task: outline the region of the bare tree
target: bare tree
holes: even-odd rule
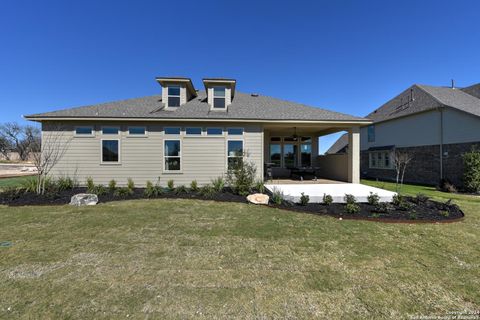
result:
[[[37,142],[36,145],[39,145],[38,141],[40,140],[40,130],[33,126],[22,126],[15,122],[8,122],[0,126],[0,140],[3,140],[8,145],[9,149],[18,153],[20,159],[24,161],[28,159],[30,153],[35,152],[33,142]],[[0,145],[0,149],[2,149],[1,144]]]
[[[10,156],[11,147],[10,142],[6,139],[4,137],[0,136],[0,153],[5,159],[6,160],[10,160],[9,156]]]
[[[405,151],[404,152],[397,150],[396,150],[394,154],[394,163],[396,171],[396,191],[398,192],[401,187],[403,186],[404,176],[408,165],[411,161],[413,158],[413,154]]]
[[[32,140],[30,142],[32,146],[32,150],[40,150],[40,152],[32,152],[34,164],[37,170],[37,194],[45,194],[45,189],[46,179],[53,168],[61,159],[65,153],[73,137],[66,137],[66,131],[61,125],[49,125],[45,131],[43,131],[41,140],[35,138],[34,134],[30,136]]]

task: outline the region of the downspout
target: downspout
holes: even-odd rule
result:
[[[443,107],[439,108],[440,116],[440,180],[444,178],[443,171],[443,130]]]

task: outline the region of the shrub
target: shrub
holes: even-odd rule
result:
[[[345,203],[350,204],[354,204],[356,203],[356,199],[354,195],[349,194],[345,194],[344,199]]]
[[[428,201],[429,197],[421,193],[418,193],[416,196],[415,201],[418,203],[426,203]]]
[[[207,184],[200,188],[200,194],[204,197],[208,198],[212,198],[216,193],[216,192],[213,186],[209,184]]]
[[[327,205],[331,205],[333,202],[333,197],[331,195],[325,194],[323,196],[323,204]]]
[[[171,179],[167,181],[167,186],[169,191],[174,191],[175,187],[174,186],[174,181],[175,180]]]
[[[380,214],[378,213],[372,213],[371,216],[373,218],[380,218]]]
[[[133,192],[135,188],[135,186],[134,182],[132,178],[128,178],[127,181],[127,188],[131,191]]]
[[[450,193],[456,193],[457,191],[456,187],[447,179],[441,179],[439,185],[437,189],[440,191]]]
[[[217,178],[212,180],[211,183],[216,192],[222,192],[224,188],[225,184],[225,180],[221,177],[217,177]]]
[[[480,191],[480,150],[473,149],[469,152],[463,154],[464,174],[463,178],[466,189],[469,191],[477,193]]]
[[[379,202],[375,207],[373,210],[373,211],[381,213],[387,213],[392,209],[390,205],[388,203],[384,202]]]
[[[417,219],[417,213],[415,211],[411,211],[413,212],[410,212],[408,216],[410,218],[408,219],[415,220]]]
[[[183,185],[181,185],[176,188],[175,189],[175,193],[177,194],[188,193],[188,189]]]
[[[108,192],[107,188],[102,185],[95,185],[91,191],[89,192],[95,194],[98,196],[104,195],[108,193]]]
[[[449,213],[450,214],[448,210],[441,210],[440,209],[439,214],[444,217],[449,217]]]
[[[349,202],[345,205],[345,209],[348,214],[354,214],[359,212],[360,210],[360,208],[358,204]]]
[[[72,178],[68,177],[60,177],[56,182],[57,187],[59,191],[69,190],[73,189],[76,185],[75,181]]]
[[[113,179],[109,181],[108,187],[110,191],[110,192],[114,192],[116,190],[117,186],[117,184],[115,180]]]
[[[161,187],[158,182],[154,185],[151,181],[147,181],[145,190],[144,191],[144,195],[148,198],[152,198],[157,197],[163,193],[163,189]]]
[[[193,180],[190,185],[190,189],[194,192],[197,192],[199,188],[198,189],[198,184],[196,180]]]
[[[392,198],[392,204],[396,205],[394,206],[399,206],[401,202],[405,201],[404,200],[403,197],[399,194],[395,194]]]
[[[243,158],[239,158],[239,160],[233,163],[232,167],[228,170],[227,175],[227,181],[229,186],[238,194],[244,196],[248,194],[251,190],[255,180],[256,170],[254,163],[247,161],[243,160]]]
[[[255,189],[260,193],[265,193],[265,186],[263,181],[261,180],[260,180],[255,183]]]
[[[398,205],[398,209],[404,211],[408,211],[412,209],[413,207],[414,206],[410,203],[406,201],[402,198],[401,202]]]
[[[271,198],[272,202],[278,205],[281,205],[284,200],[284,196],[281,190],[276,188],[274,188],[272,192],[272,194]]]
[[[94,193],[92,192],[95,187],[95,185],[92,177],[88,177],[86,180],[86,185],[88,194],[89,193]]]
[[[367,196],[367,200],[369,204],[375,206],[379,204],[380,197],[379,197],[377,193],[370,192],[370,194],[371,195]]]
[[[38,181],[38,179],[36,178],[27,178],[26,180],[22,181],[21,186],[24,190],[25,192],[34,193],[37,191]]]
[[[134,193],[133,192],[133,191],[128,188],[118,188],[114,191],[113,195],[116,197],[119,197],[123,198],[128,196]]]
[[[302,191],[300,199],[300,204],[303,206],[305,206],[309,203],[310,199],[308,195],[305,195]]]

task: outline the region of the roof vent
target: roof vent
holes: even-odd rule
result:
[[[454,79],[451,79],[451,88],[454,89],[455,89],[455,83]]]
[[[253,97],[257,97],[260,95],[257,93],[252,93],[251,96]]]

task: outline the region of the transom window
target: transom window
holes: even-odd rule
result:
[[[180,106],[180,86],[176,85],[170,85],[172,86],[168,86],[168,107],[176,107]]]
[[[80,126],[75,128],[75,135],[89,135],[89,136],[93,135],[93,127],[89,126]]]
[[[213,90],[214,95],[213,108],[218,109],[224,109],[226,106],[225,98],[226,94],[226,88],[224,87],[214,87]]]
[[[128,130],[129,135],[138,135],[136,136],[146,135],[146,128],[144,127],[136,126],[134,127],[129,127]]]
[[[227,145],[228,143],[227,158],[227,166],[229,170],[235,168],[243,159],[243,141],[239,140],[228,140]]]
[[[391,152],[389,151],[373,151],[369,152],[369,166],[370,168],[379,169],[393,169],[393,163],[391,160]]]
[[[172,135],[179,135],[181,131],[180,127],[166,127],[164,130],[165,134]]]
[[[228,128],[227,131],[228,135],[243,135],[244,130],[242,129],[244,128]]]
[[[102,134],[107,135],[117,135],[119,132],[119,128],[117,127],[102,127]]]
[[[207,128],[207,135],[222,135],[223,133],[223,132],[222,128]]]
[[[119,140],[102,140],[102,162],[105,163],[118,163],[119,161]]]
[[[181,171],[181,140],[164,140],[164,171]]]
[[[186,135],[201,135],[202,133],[202,128],[200,127],[188,127],[185,129]]]

